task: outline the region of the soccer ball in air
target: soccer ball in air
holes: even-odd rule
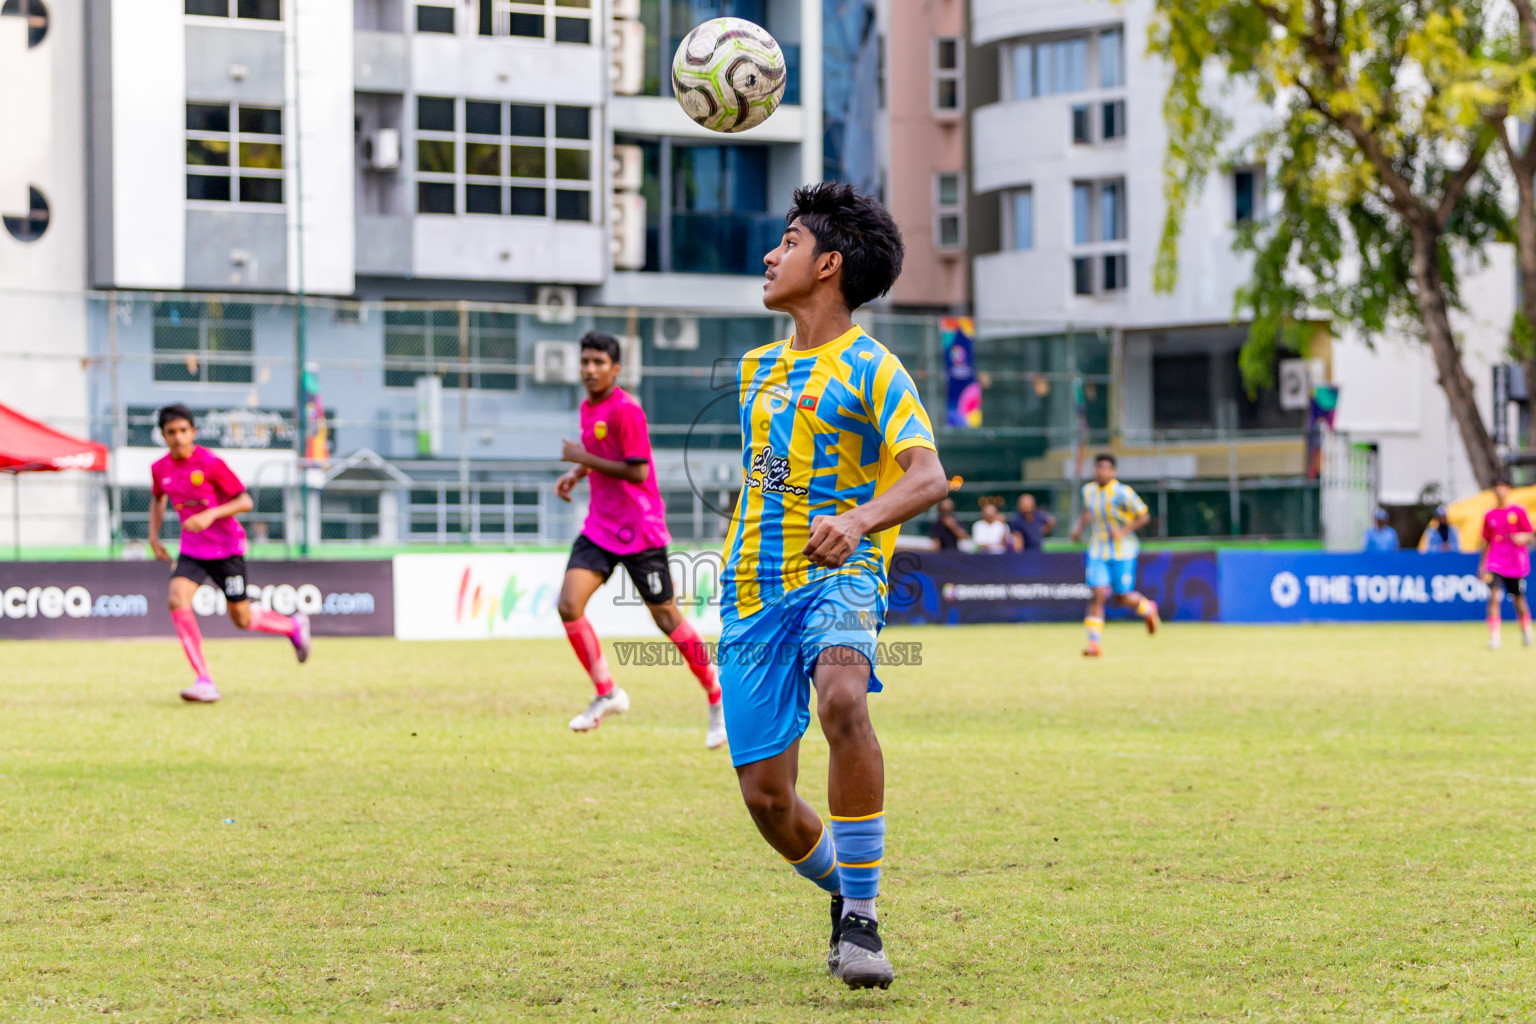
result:
[[[683,39],[675,55],[672,70],[673,92],[683,110],[692,120],[712,131],[732,133],[752,128],[769,118],[783,98],[787,78],[784,54],[775,39],[763,27],[739,18],[721,17],[699,24]]]

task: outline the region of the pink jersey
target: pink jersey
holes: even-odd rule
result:
[[[165,494],[183,524],[190,516],[212,507],[224,504],[245,491],[243,483],[218,456],[198,445],[187,459],[178,461],[168,454],[152,465],[153,495],[157,498]],[[219,519],[201,532],[182,531],[180,553],[192,558],[213,560],[246,554],[246,535],[242,527],[233,516]]]
[[[582,533],[595,544],[615,554],[627,554],[667,545],[670,541],[665,518],[665,507],[658,490],[645,413],[632,396],[616,386],[609,396],[594,405],[589,398],[583,401],[580,409],[581,439],[585,451],[603,458],[623,462],[645,462],[650,468],[645,480],[636,484],[595,471],[589,472],[590,506]]]
[[[1511,578],[1524,578],[1530,574],[1530,560],[1528,548],[1511,540],[1514,534],[1532,532],[1532,526],[1525,509],[1517,504],[1504,508],[1494,508],[1485,514],[1482,535],[1488,546],[1486,566],[1489,572]]]

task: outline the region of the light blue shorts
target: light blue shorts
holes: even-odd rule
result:
[[[718,652],[724,716],[733,765],[738,766],[777,756],[803,735],[809,724],[809,700],[813,674],[821,651],[842,645],[862,652],[871,664],[869,692],[877,692],[883,687],[875,675],[876,640],[886,614],[887,601],[884,584],[869,574],[833,575],[790,592],[781,602],[764,607],[749,618],[724,621]]]
[[[1126,594],[1134,591],[1136,584],[1137,561],[1135,557],[1120,559],[1098,559],[1090,556],[1087,560],[1086,582],[1089,587],[1094,588],[1110,587],[1115,594]]]

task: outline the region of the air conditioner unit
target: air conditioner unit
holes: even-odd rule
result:
[[[574,384],[580,381],[580,356],[578,344],[572,341],[536,341],[534,347],[534,381],[539,384]]]
[[[577,301],[577,290],[572,286],[540,286],[536,293],[537,320],[544,323],[572,323],[576,319]]]
[[[641,0],[611,0],[610,7],[612,16],[616,19],[638,20],[641,16]]]
[[[1278,396],[1281,409],[1288,411],[1302,411],[1310,407],[1312,389],[1308,362],[1303,359],[1288,359],[1279,361],[1278,374]]]
[[[635,270],[644,269],[646,262],[646,202],[643,196],[631,193],[620,193],[613,197],[610,243],[614,269]]]
[[[684,316],[663,316],[656,319],[654,345],[658,350],[694,351],[698,349],[700,340],[698,324],[696,318]]]
[[[400,130],[393,128],[380,128],[366,136],[363,143],[363,153],[367,167],[371,170],[385,172],[399,170],[401,165],[401,139]]]
[[[618,340],[620,345],[621,365],[619,379],[620,386],[630,389],[636,388],[640,384],[643,373],[642,357],[643,351],[643,343],[639,337],[631,336],[620,336]]]
[[[637,21],[615,21],[612,25],[610,45],[611,49],[610,80],[613,93],[620,95],[637,95],[642,92],[644,84],[645,25]]]
[[[615,144],[612,150],[612,169],[613,189],[617,192],[639,192],[643,186],[644,152],[641,147],[633,145]]]

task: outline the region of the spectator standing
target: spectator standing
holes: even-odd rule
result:
[[[995,504],[987,503],[982,508],[982,518],[972,526],[972,538],[979,552],[993,554],[1004,553],[1009,550],[1009,527]]]
[[[1365,532],[1363,550],[1367,552],[1388,552],[1400,550],[1401,545],[1397,533],[1388,523],[1388,513],[1384,508],[1377,506],[1374,515],[1374,527]]]
[[[1016,552],[1043,550],[1043,538],[1054,529],[1057,520],[1050,513],[1037,510],[1036,501],[1033,495],[1026,493],[1019,496],[1016,513],[1009,521],[1012,549]]]
[[[1423,553],[1453,553],[1461,550],[1459,532],[1456,527],[1449,522],[1447,507],[1443,504],[1438,506],[1419,543],[1419,551]]]
[[[955,516],[955,505],[953,499],[945,498],[939,504],[937,518],[930,523],[928,530],[933,550],[957,550],[960,541],[967,538],[968,534]]]

